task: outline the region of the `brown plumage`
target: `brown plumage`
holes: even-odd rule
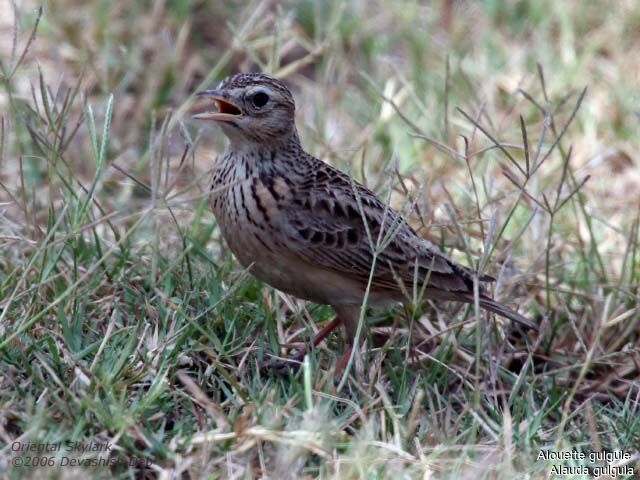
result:
[[[216,102],[217,111],[198,114],[193,118],[216,121],[229,139],[229,145],[214,169],[212,188],[219,192],[211,197],[211,205],[227,243],[242,265],[249,267],[254,275],[276,288],[300,298],[332,306],[345,326],[349,343],[353,340],[365,291],[377,251],[368,305],[385,305],[410,302],[415,291],[420,291],[426,281],[425,297],[473,303],[474,273],[444,256],[430,243],[419,236],[405,220],[374,193],[347,175],[305,152],[300,143],[294,120],[295,104],[289,89],[277,79],[261,74],[238,74],[224,81],[217,88],[200,93]],[[526,318],[492,299],[480,288],[479,303],[481,307],[534,329]],[[492,280],[485,276],[479,282]]]

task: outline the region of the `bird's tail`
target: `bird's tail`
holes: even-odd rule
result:
[[[481,308],[490,311],[520,324],[529,329],[537,330],[539,328],[525,317],[514,310],[494,300],[482,293],[479,295],[479,304]],[[438,291],[434,296],[444,300],[449,300],[460,301],[471,304],[475,304],[475,299],[473,293],[451,292]]]
[[[488,297],[481,295],[479,299],[480,307],[521,324],[522,325],[527,328],[537,330],[537,326],[535,325],[528,319],[514,310]],[[472,296],[470,304],[474,302],[473,298]]]

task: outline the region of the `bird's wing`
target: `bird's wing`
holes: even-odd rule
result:
[[[439,253],[432,244],[418,236],[400,215],[381,201],[374,193],[338,170],[318,160],[300,186],[292,188],[289,200],[284,208],[281,225],[288,239],[290,251],[305,261],[366,283],[370,275],[376,244],[379,245],[373,280],[373,288],[397,291],[402,283],[409,293],[416,282],[420,289],[427,278],[429,289],[469,292],[472,288],[472,275],[470,270],[456,264]]]

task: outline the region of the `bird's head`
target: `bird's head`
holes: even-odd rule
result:
[[[263,74],[251,73],[242,73],[226,78],[216,88],[198,92],[198,96],[211,99],[215,110],[198,113],[193,118],[200,120],[208,120],[217,122],[231,142],[239,144],[244,143],[271,144],[288,140],[292,135],[296,135],[294,114],[295,108],[293,96],[285,84],[279,80]]]

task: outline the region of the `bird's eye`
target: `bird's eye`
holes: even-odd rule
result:
[[[255,107],[260,108],[264,106],[268,103],[269,99],[269,97],[266,93],[262,92],[258,92],[252,97],[252,101]]]

